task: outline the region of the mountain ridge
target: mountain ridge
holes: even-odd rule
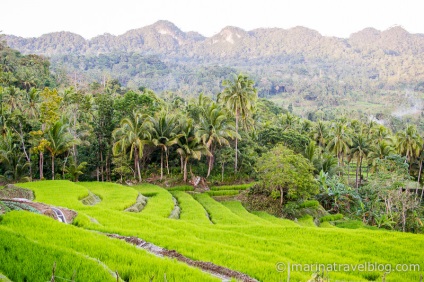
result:
[[[34,53],[48,56],[73,53],[86,54],[97,54],[121,51],[126,52],[156,53],[162,55],[208,55],[224,57],[239,56],[241,51],[244,55],[253,55],[266,56],[269,52],[275,53],[287,46],[300,52],[313,50],[320,52],[321,47],[330,44],[335,45],[344,52],[350,49],[349,45],[355,48],[364,48],[368,45],[374,45],[378,48],[391,47],[388,49],[398,52],[410,51],[414,54],[424,52],[424,34],[411,34],[399,25],[383,31],[368,27],[352,34],[347,38],[323,36],[316,30],[301,26],[286,29],[280,28],[257,28],[249,31],[233,26],[226,26],[213,36],[206,37],[195,31],[184,32],[170,21],[161,20],[146,26],[129,30],[120,35],[104,34],[87,39],[78,34],[66,31],[55,32],[44,34],[39,37],[26,38],[7,34],[5,38],[9,45],[25,54]],[[251,49],[258,49],[264,51],[259,54]],[[420,46],[411,50],[411,44]],[[330,50],[327,55],[331,55],[334,51]],[[277,44],[282,46],[273,46]]]

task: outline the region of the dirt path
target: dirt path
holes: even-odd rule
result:
[[[7,201],[11,202],[22,203],[31,207],[37,210],[42,214],[53,218],[62,222],[69,223],[73,221],[77,214],[76,212],[65,208],[59,207],[54,207],[46,204],[35,202],[25,199],[11,198],[13,199],[4,198],[0,198],[1,201]]]
[[[109,237],[123,240],[145,250],[157,256],[164,257],[174,258],[186,264],[200,269],[214,276],[219,278],[223,281],[231,281],[233,278],[239,281],[248,282],[257,282],[259,281],[243,273],[236,271],[220,266],[214,264],[210,262],[206,262],[193,260],[186,257],[179,253],[174,250],[168,250],[147,242],[139,238],[135,237],[128,237],[115,234],[105,234]]]

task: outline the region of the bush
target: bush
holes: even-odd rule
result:
[[[324,216],[320,218],[320,222],[324,222],[333,221],[339,220],[343,218],[343,215],[341,214],[333,214],[335,215],[330,215]]]
[[[239,190],[219,190],[217,191],[210,191],[206,192],[208,195],[213,196],[228,196],[235,195],[239,194]]]
[[[194,191],[194,187],[189,185],[182,185],[173,187],[166,189],[169,191]]]
[[[319,206],[319,202],[315,200],[308,200],[310,201],[305,201],[300,204],[298,208],[304,208],[313,207],[317,207]]]
[[[251,182],[253,183],[249,183],[237,185],[231,185],[213,186],[211,188],[211,190],[246,190],[256,185],[256,182]]]

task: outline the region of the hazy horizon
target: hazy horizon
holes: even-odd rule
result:
[[[86,39],[107,33],[117,36],[131,30],[150,25],[160,20],[166,20],[172,22],[184,32],[195,31],[207,37],[215,35],[226,26],[235,26],[248,31],[258,28],[278,28],[289,29],[296,26],[302,26],[316,31],[325,36],[333,36],[347,39],[352,33],[371,27],[381,31],[397,25],[401,26],[410,33],[424,33],[424,22],[421,15],[422,5],[419,0],[403,1],[368,1],[364,0],[350,1],[323,0],[319,1],[309,0],[291,1],[253,0],[248,3],[238,0],[229,1],[219,0],[215,1],[173,0],[141,1],[134,2],[129,0],[113,1],[84,1],[80,0],[66,1],[42,0],[38,1],[28,0],[4,0],[1,9],[5,11],[0,18],[0,29],[3,33],[27,38],[35,37],[54,32],[66,31],[81,35]]]

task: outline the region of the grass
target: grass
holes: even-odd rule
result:
[[[228,185],[216,186],[212,186],[211,189],[212,191],[217,190],[246,190],[250,188],[257,183],[255,182],[250,183],[237,185]]]
[[[122,186],[114,183],[100,182],[85,182],[78,184],[86,188],[98,196],[103,200],[96,205],[100,208],[118,210],[124,210],[129,207],[133,205],[136,201],[138,194],[138,192],[133,189],[126,189]]]
[[[166,189],[169,191],[194,191],[194,187],[189,185],[179,185],[181,186],[176,186]]]
[[[186,193],[182,191],[172,191],[172,195],[176,198],[181,209],[180,220],[183,220],[195,223],[204,224],[212,224],[208,217],[208,214],[201,204],[194,199],[191,195]]]
[[[238,203],[219,203],[206,194],[196,194],[192,197],[184,192],[173,192],[182,210],[181,219],[175,220],[167,218],[174,205],[171,194],[166,190],[153,185],[128,187],[122,186],[123,193],[129,193],[121,200],[126,201],[135,200],[126,189],[133,190],[150,197],[146,208],[140,213],[130,213],[98,206],[83,206],[77,198],[88,191],[85,187],[69,182],[61,184],[61,190],[70,198],[64,199],[60,193],[50,193],[59,186],[54,182],[45,181],[25,184],[36,191],[36,201],[42,199],[56,203],[67,203],[80,214],[81,228],[60,224],[61,228],[70,228],[85,233],[72,233],[59,240],[60,234],[66,233],[68,229],[56,232],[47,228],[48,223],[32,220],[45,217],[24,212],[12,212],[5,215],[0,227],[9,229],[24,236],[28,236],[44,245],[53,245],[80,253],[92,257],[98,258],[112,269],[120,267],[127,279],[136,268],[133,263],[142,269],[147,267],[136,263],[138,259],[144,263],[144,258],[129,260],[121,257],[120,248],[132,257],[132,251],[127,244],[119,245],[108,245],[111,239],[107,239],[102,251],[98,250],[93,251],[90,246],[98,246],[98,240],[104,240],[83,229],[136,236],[162,247],[175,250],[192,259],[212,262],[247,274],[261,281],[286,281],[287,272],[277,272],[274,265],[278,262],[333,264],[331,263],[355,264],[370,262],[397,264],[420,263],[424,260],[424,237],[420,235],[380,230],[376,231],[363,228],[354,229],[340,228],[317,228],[310,217],[299,219],[298,224],[258,212],[250,214]],[[366,281],[368,274],[353,270],[345,272],[330,272],[329,276],[331,280]],[[386,281],[419,281],[419,272],[393,272],[386,276]],[[291,281],[305,281],[311,278],[312,272],[291,272]],[[204,216],[204,209],[208,212],[214,225],[204,220],[196,221],[199,215]],[[148,269],[153,269],[157,262],[153,259]],[[188,270],[184,269],[175,269],[176,275]],[[101,224],[92,223],[89,218],[96,218]],[[180,274],[186,278],[178,281],[197,281]],[[9,273],[0,266],[0,270],[8,277]],[[25,216],[17,219],[15,214]],[[55,224],[59,224],[50,219],[44,218]],[[149,205],[151,210],[145,213]],[[158,277],[165,272],[158,272]],[[4,248],[4,241],[0,248]]]
[[[299,224],[295,223],[294,221],[282,218],[278,218],[265,212],[261,211],[253,211],[252,213],[257,216],[271,223],[286,227],[299,227]]]
[[[163,217],[167,218],[171,213],[174,207],[174,203],[171,194],[166,190],[155,185],[149,184],[144,184],[140,185],[134,186],[134,189],[141,193],[143,195],[149,198],[146,205],[140,214],[144,216]]]
[[[213,223],[226,224],[245,224],[249,222],[239,216],[235,214],[229,209],[224,206],[220,203],[212,199],[209,195],[205,194],[197,194],[193,196],[205,209],[209,214]]]
[[[320,222],[326,222],[339,220],[343,218],[343,215],[341,214],[335,214],[333,215],[327,215],[320,218]]]
[[[19,256],[15,261],[3,262],[8,265],[19,265],[21,258],[29,265],[38,265],[40,259],[44,267],[40,271],[41,281],[47,281],[54,261],[58,262],[58,270],[64,270],[62,275],[59,271],[58,276],[70,278],[75,268],[82,264],[77,273],[82,274],[76,281],[116,281],[96,260],[100,261],[112,270],[117,270],[121,278],[127,281],[149,281],[153,276],[155,281],[163,281],[165,274],[168,281],[186,281],[191,278],[195,281],[217,281],[198,270],[172,260],[159,258],[124,242],[117,239],[110,239],[103,235],[83,230],[72,226],[66,225],[45,217],[14,212],[6,215],[1,225],[2,229],[12,229],[21,235],[13,237],[13,243],[8,250],[13,252],[12,256],[8,255],[1,256],[5,260],[12,258],[15,254]],[[11,280],[23,281],[23,274],[17,273],[22,276],[10,276]],[[42,257],[36,255],[37,249],[42,249],[46,247]],[[14,234],[10,232],[0,232],[5,236],[0,238],[4,239]],[[12,272],[2,264],[1,270],[8,274]],[[25,248],[33,251],[32,257],[25,254]],[[31,246],[31,240],[34,236],[39,243],[32,243],[38,246]],[[26,237],[24,242],[18,238],[22,235]],[[28,267],[33,270],[39,267]],[[57,253],[49,254],[56,251]],[[37,256],[36,260],[32,259]]]
[[[302,226],[311,227],[317,227],[312,216],[308,215],[306,215],[298,219],[298,224]]]
[[[206,193],[211,196],[230,196],[239,194],[239,191],[241,190],[210,190],[212,191],[207,191]]]

